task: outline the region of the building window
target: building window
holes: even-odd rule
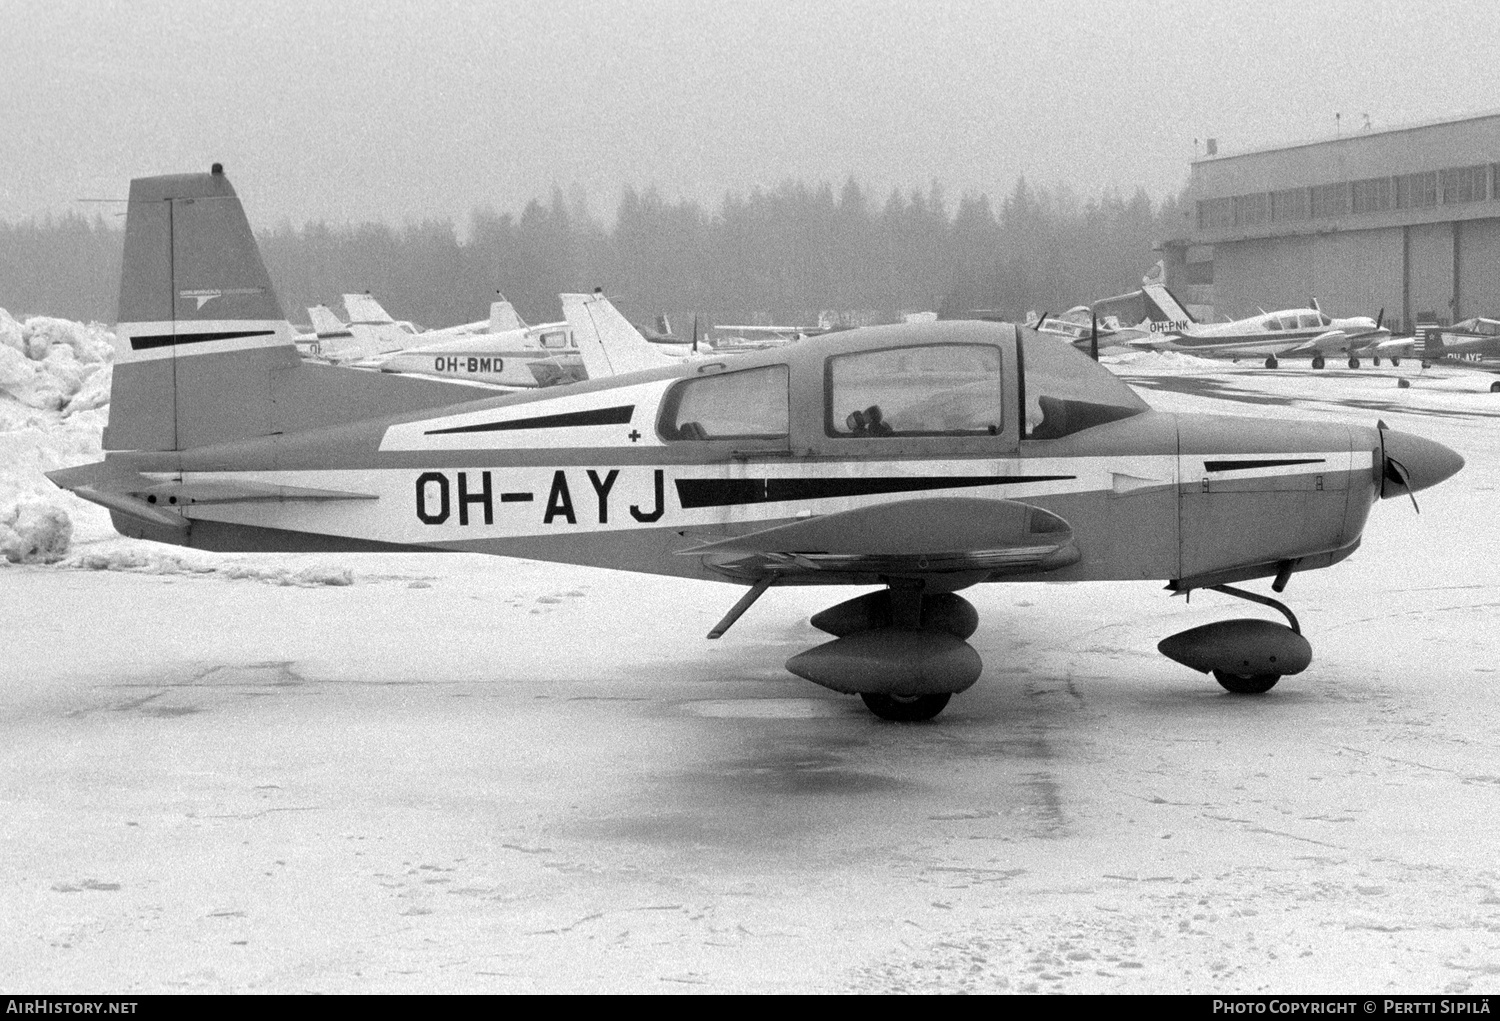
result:
[[[1266,224],[1269,220],[1269,193],[1257,193],[1249,195],[1237,196],[1233,198],[1233,222],[1236,227],[1252,227]]]
[[[1199,229],[1204,231],[1231,229],[1234,225],[1232,198],[1225,197],[1198,201],[1198,217]]]
[[[1438,176],[1436,172],[1427,172],[1400,176],[1397,180],[1396,207],[1406,209],[1423,208],[1437,205],[1438,198]]]
[[[1270,212],[1272,221],[1277,223],[1306,221],[1309,217],[1308,188],[1295,188],[1273,192],[1270,196]]]
[[[1317,219],[1341,216],[1348,213],[1349,188],[1345,182],[1332,183],[1311,188],[1310,205],[1310,214],[1312,219]]]
[[[1439,176],[1442,203],[1446,205],[1480,201],[1486,198],[1486,180],[1487,166],[1475,166],[1449,169],[1441,172]]]
[[[1392,180],[1390,176],[1354,181],[1351,186],[1351,211],[1356,214],[1386,211],[1393,207]]]

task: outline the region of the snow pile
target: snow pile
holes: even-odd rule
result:
[[[70,414],[104,406],[108,401],[113,355],[113,335],[97,322],[86,325],[57,318],[34,316],[19,322],[0,308],[0,401],[6,398],[26,408]]]
[[[228,580],[248,580],[286,587],[344,587],[354,584],[353,573],[347,568],[313,565],[296,568],[257,565],[241,560],[221,560],[179,555],[160,551],[153,545],[121,542],[117,547],[84,552],[62,561],[61,568],[94,571],[115,571],[152,575],[216,576]]]
[[[1173,351],[1133,351],[1112,355],[1101,355],[1100,362],[1129,373],[1200,371],[1222,369],[1224,363]]]
[[[68,553],[74,528],[66,510],[56,502],[26,495],[5,505],[0,505],[0,557],[11,563],[52,563],[62,560]]]
[[[103,326],[43,316],[29,317],[22,323],[0,308],[0,563],[56,562],[66,556],[72,541],[94,541],[114,534],[106,511],[58,489],[45,476],[46,472],[102,459],[101,436],[106,419],[112,373],[113,337]]]

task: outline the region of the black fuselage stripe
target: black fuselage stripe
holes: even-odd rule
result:
[[[680,479],[676,482],[680,504],[685,509],[888,494],[962,488],[1014,485],[1076,479],[1070,475],[1040,475],[1036,476],[950,476],[928,477],[805,478],[693,479]]]
[[[183,334],[169,334],[132,336],[131,341],[132,350],[145,350],[174,345],[179,346],[214,341],[273,335],[274,331],[266,330],[238,331]]]
[[[1310,464],[1325,463],[1325,458],[1309,458],[1307,459],[1277,459],[1232,461],[1226,460],[1204,461],[1205,471],[1214,472],[1266,468]]]
[[[629,424],[633,415],[635,405],[616,407],[475,424],[426,431],[424,435],[437,435],[585,426]]]

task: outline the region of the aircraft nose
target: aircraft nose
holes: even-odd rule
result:
[[[1437,485],[1458,472],[1465,464],[1463,457],[1444,445],[1418,436],[1393,430],[1381,429],[1384,462],[1381,498],[1395,497]]]

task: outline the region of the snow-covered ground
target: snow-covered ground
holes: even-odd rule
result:
[[[98,458],[100,358],[53,398],[49,354],[0,317],[0,341],[27,360],[0,364],[0,537],[17,553],[0,564],[0,985],[40,991],[964,990],[1165,991],[1500,990],[1500,718],[1495,630],[1500,402],[1484,378],[1416,370],[1262,370],[1156,355],[1114,365],[1166,410],[1384,420],[1462,451],[1467,470],[1411,503],[1382,502],[1351,561],[1295,578],[1287,594],[1314,646],[1314,666],[1262,698],[1237,698],[1154,652],[1161,636],[1247,608],[1207,592],[1188,605],[1150,585],[994,585],[965,593],[980,608],[984,677],[931,725],[893,726],[781,669],[787,657],[822,640],[806,617],[849,593],[775,588],[720,642],[702,638],[739,591],[723,586],[460,555],[220,556],[111,538],[106,514],[50,487],[41,471]],[[72,528],[68,549],[59,549],[57,514]]]

